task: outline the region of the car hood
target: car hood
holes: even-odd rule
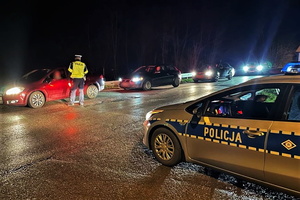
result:
[[[40,84],[40,81],[32,82],[28,82],[21,80],[15,80],[17,81],[12,81],[4,85],[4,87],[2,87],[2,91],[4,91],[14,87],[23,87],[28,89],[29,88],[35,87],[35,86]]]
[[[174,104],[166,106],[159,107],[154,110],[165,110],[163,111],[172,110],[183,110],[187,107],[188,103],[191,103],[189,102],[185,102],[187,103]]]

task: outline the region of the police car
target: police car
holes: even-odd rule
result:
[[[262,184],[284,190],[293,194],[300,195],[300,80],[294,76],[280,75],[276,76],[260,78],[251,80],[242,84],[219,91],[191,102],[161,107],[149,112],[143,125],[145,130],[143,142],[153,153],[157,160],[166,166],[173,166],[183,161],[196,163],[238,176]]]

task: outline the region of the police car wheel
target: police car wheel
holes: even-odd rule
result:
[[[169,166],[173,166],[177,164],[182,161],[182,149],[180,144],[174,133],[169,130],[165,128],[157,128],[159,129],[155,130],[151,138],[151,145],[154,155],[158,161],[164,165]]]
[[[151,82],[148,80],[147,80],[143,83],[142,88],[144,90],[150,90],[152,86]]]
[[[174,79],[172,85],[174,87],[178,87],[180,83],[180,79],[177,77],[175,78]]]
[[[32,108],[38,108],[42,107],[45,103],[45,97],[43,93],[39,91],[36,91],[31,93],[28,99],[28,106]]]
[[[98,90],[97,86],[93,85],[89,85],[87,89],[87,97],[91,99],[98,97],[97,96],[99,91]]]

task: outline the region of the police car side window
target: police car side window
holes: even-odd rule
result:
[[[226,117],[242,118],[259,119],[267,119],[269,116],[277,98],[279,94],[280,90],[279,88],[265,88],[263,89],[255,90],[253,89],[236,92],[228,93],[224,94],[224,96],[221,96],[211,99],[206,110],[205,115],[209,116]]]
[[[291,106],[289,111],[288,120],[291,120],[300,121],[300,90],[299,90],[295,92],[292,100]]]
[[[245,100],[243,101],[250,100],[252,97],[252,93],[247,93],[239,98],[241,99],[239,100]]]

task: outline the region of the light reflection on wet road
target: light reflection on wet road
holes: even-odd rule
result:
[[[111,90],[101,92],[97,98],[92,100],[86,100],[84,107],[77,106],[68,107],[65,100],[47,103],[42,109],[32,109],[25,107],[9,107],[0,105],[0,140],[1,144],[0,153],[0,199],[159,199],[281,199],[293,199],[293,197],[249,182],[238,182],[234,177],[223,174],[216,175],[199,165],[183,163],[171,168],[160,165],[154,158],[151,152],[142,145],[142,125],[146,113],[156,107],[193,100],[210,93],[245,81],[248,77],[234,77],[233,81],[221,81],[217,83],[195,83],[183,84],[176,88],[168,86],[156,88],[150,91],[135,91]]]

